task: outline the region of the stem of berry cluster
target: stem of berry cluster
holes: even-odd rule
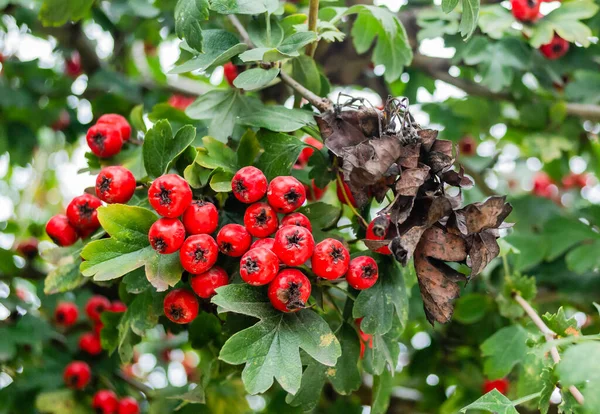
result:
[[[308,26],[308,30],[314,32],[318,35],[317,26],[318,20],[319,0],[310,0],[309,7]],[[307,46],[306,51],[306,55],[313,57],[317,47],[318,43],[318,39],[312,43]]]
[[[337,178],[337,184],[339,188],[340,188],[346,203],[353,213],[365,228],[369,227],[366,221],[354,207],[352,204],[346,191],[341,177],[338,173]]]

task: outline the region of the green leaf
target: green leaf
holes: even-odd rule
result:
[[[593,241],[595,242],[583,244],[573,249],[566,255],[565,259],[568,269],[574,271],[575,273],[582,274],[600,266],[600,256],[596,254],[600,248],[600,240]]]
[[[341,209],[342,208],[321,202],[317,202],[308,204],[300,208],[298,211],[309,218],[313,227],[313,235],[317,243],[328,237],[328,234],[321,230],[334,226],[341,215]]]
[[[166,397],[169,399],[175,399],[180,400],[184,403],[201,404],[205,404],[206,402],[205,391],[203,387],[199,384],[195,384],[196,386],[191,390],[183,394],[172,396]]]
[[[203,348],[215,340],[218,339],[221,333],[221,322],[218,317],[211,313],[201,312],[189,326],[188,333],[189,331],[189,338],[192,348],[197,349]]]
[[[561,360],[556,367],[556,371],[562,386],[583,384],[587,381],[593,382],[600,381],[600,372],[592,361],[598,361],[600,357],[600,343],[596,342],[586,342],[584,343],[576,344],[569,347],[561,356]]]
[[[547,414],[549,410],[551,397],[557,385],[557,379],[555,375],[552,367],[542,369],[542,372],[540,376],[543,384],[539,401],[538,402],[538,407],[542,414]]]
[[[284,134],[261,130],[258,134],[258,140],[264,150],[257,162],[256,166],[262,170],[269,181],[276,177],[289,175],[293,166],[301,151],[306,145],[296,137]]]
[[[179,252],[176,252],[168,255],[155,253],[151,255],[145,264],[145,270],[147,279],[157,291],[164,291],[171,287],[175,286],[180,280],[184,269],[183,268],[180,261]]]
[[[314,59],[306,55],[302,55],[292,60],[292,77],[302,85],[316,94],[320,94],[321,90],[321,81],[320,74]]]
[[[477,27],[477,23],[479,15],[480,4],[480,0],[461,0],[462,8],[462,16],[460,26],[460,33],[466,41],[474,32]],[[449,13],[456,8],[458,4],[458,0],[442,0],[442,8],[445,13]]]
[[[576,70],[573,75],[574,79],[572,80],[566,85],[565,92],[567,99],[584,103],[595,104],[600,103],[600,74],[594,71],[586,70]]]
[[[232,181],[234,174],[227,171],[223,171],[219,169],[212,176],[210,182],[210,186],[215,192],[219,193],[227,193],[232,191],[231,181]]]
[[[302,407],[302,411],[307,412],[313,411],[318,405],[326,379],[326,367],[313,360],[312,360],[306,368],[302,376],[300,388],[295,394],[288,394],[285,401],[292,407]]]
[[[517,293],[527,301],[530,301],[534,299],[537,293],[536,281],[534,277],[529,277],[517,273],[504,277],[504,284],[501,292],[496,299],[499,305],[500,314],[505,317],[515,319],[524,315],[524,310],[513,298],[513,294]]]
[[[222,14],[247,14],[254,15],[267,12],[272,13],[279,7],[279,0],[211,0],[210,6],[212,10]]]
[[[116,240],[125,243],[136,245],[149,245],[148,236],[148,231],[150,227],[157,219],[156,215],[151,211],[142,207],[115,204],[101,207],[97,210],[99,220],[104,230]]]
[[[575,336],[579,335],[580,333],[577,327],[577,321],[573,317],[569,318],[566,317],[562,305],[555,314],[551,314],[548,312],[542,316],[542,318],[548,327],[553,331],[560,337]]]
[[[203,52],[203,37],[200,22],[209,18],[209,0],[178,0],[174,10],[175,24],[175,30],[178,37],[186,40],[187,44],[201,53]]]
[[[144,108],[143,103],[134,107],[131,111],[129,117],[130,122],[133,127],[139,131],[146,132],[147,130],[145,123],[143,119],[143,112]]]
[[[242,167],[249,166],[253,164],[256,158],[260,151],[260,145],[256,134],[253,130],[249,129],[244,134],[241,139],[236,152],[237,156],[237,166]]]
[[[238,121],[240,124],[259,128],[263,128],[278,132],[293,132],[305,126],[314,124],[315,122],[312,113],[301,109],[289,109],[282,106],[263,106],[265,107],[254,108],[253,112],[241,117]]]
[[[77,21],[83,18],[88,13],[94,2],[93,0],[44,0],[40,8],[39,17],[40,20],[44,26],[61,26],[70,21]]]
[[[148,174],[151,178],[157,178],[167,173],[174,162],[194,140],[196,135],[196,129],[190,125],[184,126],[178,131],[174,137],[169,122],[165,120],[160,120],[147,132],[144,140],[143,147],[144,166]]]
[[[279,23],[279,20],[274,16],[270,16],[270,27],[268,31],[265,18],[261,17],[262,18],[253,19],[248,26],[248,34],[253,44],[257,47],[271,48],[279,46],[284,37],[284,33],[283,29]]]
[[[243,72],[237,76],[233,83],[238,88],[250,91],[259,89],[268,85],[278,76],[280,69],[278,68],[265,69],[259,68],[254,68]]]
[[[199,150],[195,162],[203,167],[210,169],[215,169],[219,168],[224,171],[234,173],[238,170],[237,159],[237,155],[233,150],[223,143],[209,136],[207,136],[202,138],[205,151]]]
[[[240,59],[245,62],[261,61],[268,62],[274,62],[294,57],[299,56],[299,50],[305,46],[317,40],[317,35],[313,32],[301,32],[293,34],[287,38],[276,48],[260,47],[249,50],[240,55]]]
[[[81,274],[79,268],[82,261],[80,255],[82,248],[80,243],[70,248],[56,248],[47,250],[42,253],[43,258],[56,267],[48,273],[44,280],[44,293],[48,295],[65,292],[76,289],[82,285],[87,281]]]
[[[547,260],[551,261],[556,259],[574,246],[584,241],[598,239],[599,235],[593,231],[591,227],[576,219],[558,217],[545,224],[543,233],[547,243],[548,247],[546,255]]]
[[[371,413],[376,414],[383,414],[387,413],[392,393],[393,383],[393,375],[387,369],[379,376],[374,377],[373,382],[373,400],[371,409]]]
[[[460,323],[465,324],[472,324],[478,322],[483,318],[490,307],[488,296],[482,294],[472,293],[460,298],[456,301],[454,315],[453,313],[453,318]]]
[[[518,411],[514,407],[512,401],[495,389],[494,389],[471,404],[463,408],[460,412],[464,413],[470,410],[483,410],[498,414],[518,414]]]
[[[360,340],[354,328],[348,324],[344,322],[337,335],[341,345],[341,357],[339,358],[335,367],[327,369],[325,372],[328,380],[329,380],[338,394],[345,395],[350,395],[359,388],[362,382],[360,372],[358,368],[358,364],[360,353]]]
[[[89,408],[81,403],[77,399],[74,391],[66,389],[51,391],[39,393],[35,399],[35,407],[39,412],[55,414],[89,414]]]
[[[486,358],[484,362],[484,372],[487,377],[493,380],[507,376],[512,370],[515,365],[522,361],[528,351],[527,344],[528,334],[526,330],[519,325],[513,325],[501,329],[481,344],[482,355]]]
[[[478,22],[478,26],[480,30],[491,38],[496,39],[500,39],[505,36],[509,35],[515,30],[511,27],[515,21],[515,19],[511,13],[505,8],[498,4],[499,5],[488,5],[481,8]]]

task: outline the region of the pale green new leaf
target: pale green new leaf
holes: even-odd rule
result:
[[[512,401],[495,389],[494,389],[469,405],[461,409],[461,413],[465,413],[470,410],[482,410],[493,413],[500,414],[518,414],[518,411],[514,407]]]

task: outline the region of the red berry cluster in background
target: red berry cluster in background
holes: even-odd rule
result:
[[[97,123],[90,128],[87,133],[86,138],[88,145],[93,153],[100,158],[109,158],[118,154],[121,150],[124,142],[129,140],[131,135],[131,127],[127,121],[123,116],[116,114],[105,114],[98,119]]]

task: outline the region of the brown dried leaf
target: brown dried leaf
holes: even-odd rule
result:
[[[492,230],[485,230],[480,233],[471,235],[468,240],[469,248],[468,253],[469,259],[466,264],[472,269],[471,277],[475,276],[482,272],[485,267],[496,257],[497,257],[500,251],[499,246],[496,240],[496,236]]]
[[[421,139],[421,144],[423,149],[428,152],[430,151],[433,145],[437,138],[439,132],[435,130],[429,129],[424,129],[419,131],[418,130],[418,134]]]
[[[334,112],[329,112],[321,116],[316,116],[315,119],[319,128],[325,144],[328,149],[332,151],[336,155],[340,157],[343,147],[352,147],[359,144],[367,139],[360,129],[359,123],[353,124],[348,122],[346,112],[342,112],[338,117]]]
[[[462,233],[464,235],[468,235],[480,232],[487,229],[499,228],[502,223],[512,210],[512,206],[505,202],[506,196],[494,196],[481,203],[475,203],[465,206],[463,209],[455,210],[448,220],[448,230],[456,234]]]
[[[398,160],[399,165],[404,168],[417,168],[419,163],[421,143],[417,143],[409,144],[402,147],[400,156]]]
[[[425,165],[420,165],[419,168],[403,169],[400,180],[396,184],[396,190],[400,195],[405,196],[416,196],[420,187],[421,187],[429,176],[429,172],[430,168]]]
[[[464,169],[461,165],[458,172],[451,170],[444,172],[441,177],[442,181],[453,186],[464,188],[469,188],[473,186],[474,182],[470,177],[464,175]]]
[[[411,213],[414,203],[415,197],[409,196],[398,196],[392,209],[391,208],[390,217],[392,222],[398,224],[398,225],[403,223],[407,220]]]

